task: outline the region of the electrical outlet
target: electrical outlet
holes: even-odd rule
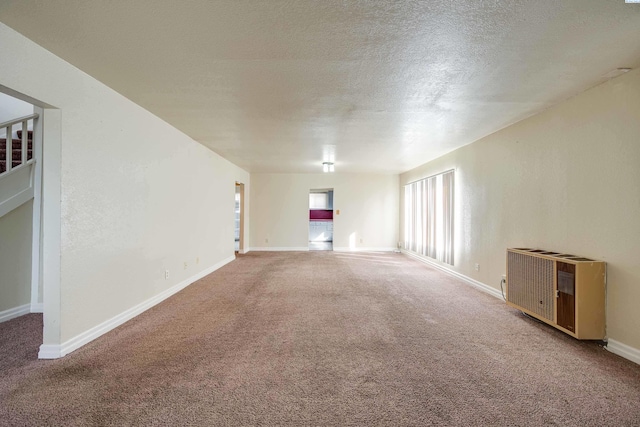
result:
[[[165,279],[169,279],[170,276],[169,271],[170,270],[165,270]]]
[[[502,280],[505,281],[506,281],[506,274],[503,274],[502,276]]]
[[[185,260],[184,265],[184,266],[185,271],[188,267],[188,264]]]
[[[361,238],[360,237],[359,241],[362,245],[363,242],[363,239]]]
[[[480,264],[476,263],[475,266],[475,270],[478,271],[479,271],[480,267]]]
[[[198,257],[196,257],[196,262],[195,260],[196,264],[199,264],[200,260],[200,258]]]
[[[269,239],[267,238],[265,238],[265,243],[269,243]]]

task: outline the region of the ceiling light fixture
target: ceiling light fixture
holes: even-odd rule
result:
[[[323,167],[323,172],[327,173],[330,172],[334,172],[335,169],[334,164],[335,163],[329,162],[324,162],[322,163]]]

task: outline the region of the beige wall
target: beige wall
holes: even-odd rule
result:
[[[400,185],[451,168],[456,168],[455,270],[498,289],[501,276],[505,271],[505,250],[509,247],[536,247],[581,255],[605,261],[608,265],[607,333],[609,338],[640,350],[640,263],[638,259],[640,249],[640,69],[594,88],[540,114],[520,122],[402,175]],[[474,263],[480,263],[480,271],[474,271]]]
[[[31,302],[31,263],[32,209],[33,202],[29,201],[0,218],[0,312],[25,305]]]
[[[309,224],[309,190],[334,188],[334,210],[340,210],[340,215],[334,215],[334,249],[392,249],[396,247],[398,239],[398,175],[356,175],[336,173],[332,174],[252,174],[251,213],[251,249],[268,248],[308,248]]]
[[[54,138],[45,140],[45,199],[52,188],[59,186],[57,219],[45,217],[45,239],[57,234],[48,224],[58,224],[59,247],[59,294],[52,292],[53,277],[45,278],[45,344],[52,346],[83,342],[103,332],[101,328],[91,330],[139,306],[204,271],[234,257],[234,197],[236,181],[245,183],[245,194],[251,194],[249,174],[198,143],[126,98],[0,23],[0,57],[13,59],[3,62],[0,85],[58,109],[58,123],[54,125],[59,140],[52,149]],[[45,201],[45,212],[56,212],[54,198]],[[45,262],[56,255],[50,251],[45,254]],[[59,305],[59,316],[54,308],[50,304]],[[169,279],[165,279],[165,269],[170,271]],[[47,182],[47,176],[59,178]]]

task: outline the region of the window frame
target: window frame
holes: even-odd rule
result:
[[[454,265],[454,207],[455,185],[455,168],[405,184],[404,188],[404,233],[403,246],[405,250],[443,262],[450,265]]]

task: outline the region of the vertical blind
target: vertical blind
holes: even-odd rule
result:
[[[405,185],[404,190],[404,249],[453,265],[453,230],[454,188],[454,170],[440,174]]]

